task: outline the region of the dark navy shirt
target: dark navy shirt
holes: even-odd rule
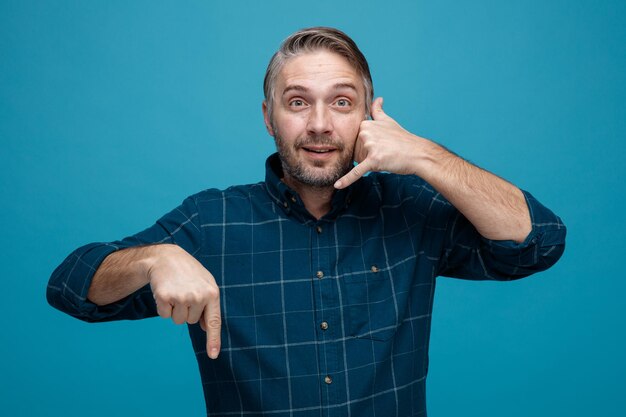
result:
[[[266,180],[257,184],[230,187],[225,190],[208,189],[190,197],[148,229],[121,241],[89,244],[76,250],[53,272],[48,289],[48,300],[52,306],[85,321],[99,321],[146,318],[158,314],[149,285],[120,301],[100,308],[86,299],[93,274],[105,257],[113,251],[138,245],[158,243],[175,243],[194,256],[213,274],[220,289],[222,317],[222,348],[218,360],[207,358],[205,334],[198,325],[188,325],[201,376],[209,416],[426,416],[425,383],[428,367],[428,350],[435,279],[439,275],[480,280],[513,280],[547,268],[556,262],[564,250],[565,228],[561,220],[525,191],[533,228],[525,243],[486,240],[445,198],[418,177],[375,172],[333,195],[331,212],[318,221],[308,213],[298,195],[281,181],[282,173],[277,155],[268,158]]]

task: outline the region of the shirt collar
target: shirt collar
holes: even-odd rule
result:
[[[301,199],[297,193],[281,180],[284,175],[281,162],[278,153],[274,153],[267,158],[266,163],[266,177],[265,182],[267,191],[273,201],[284,211],[287,216],[293,216],[304,222],[309,221],[317,221],[306,209]],[[360,180],[345,189],[335,191],[331,203],[331,210],[320,220],[333,220],[350,205],[353,199],[353,195],[359,187]]]

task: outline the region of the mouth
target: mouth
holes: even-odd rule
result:
[[[331,153],[337,150],[337,148],[326,146],[305,146],[301,148],[308,153],[322,155]]]

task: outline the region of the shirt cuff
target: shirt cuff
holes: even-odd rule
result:
[[[108,255],[120,249],[132,246],[113,243],[91,243],[76,250],[55,270],[48,285],[47,298],[49,303],[54,307],[84,321],[92,322],[125,319],[139,319],[151,315],[145,300],[152,301],[151,289],[148,285],[119,301],[103,306],[99,306],[91,302],[87,297],[94,274],[100,265]],[[132,304],[134,308],[127,308]]]
[[[520,243],[510,240],[492,240],[482,237],[484,245],[499,263],[516,265],[520,268],[519,272],[527,268],[529,273],[545,270],[557,262],[564,250],[566,233],[566,228],[561,219],[550,210],[544,206],[528,192],[522,190],[528,206],[532,227],[531,231],[524,241]]]

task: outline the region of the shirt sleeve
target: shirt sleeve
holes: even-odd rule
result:
[[[104,259],[110,254],[118,250],[138,246],[164,243],[177,244],[193,255],[200,249],[202,237],[198,211],[194,196],[188,198],[178,207],[162,217],[152,226],[141,232],[118,241],[105,243],[91,243],[76,249],[58,266],[52,274],[47,287],[47,299],[50,305],[76,318],[90,322],[120,320],[136,320],[157,315],[155,303],[149,284],[121,300],[104,306],[99,306],[89,301],[87,296],[94,274]]]
[[[453,211],[444,241],[443,252],[439,265],[439,275],[458,278],[478,280],[512,280],[521,278],[547,269],[557,262],[563,253],[565,246],[566,228],[560,218],[534,198],[530,193],[523,191],[530,213],[532,230],[523,243],[518,243],[510,240],[504,241],[490,240],[481,236],[470,222],[457,210]]]

